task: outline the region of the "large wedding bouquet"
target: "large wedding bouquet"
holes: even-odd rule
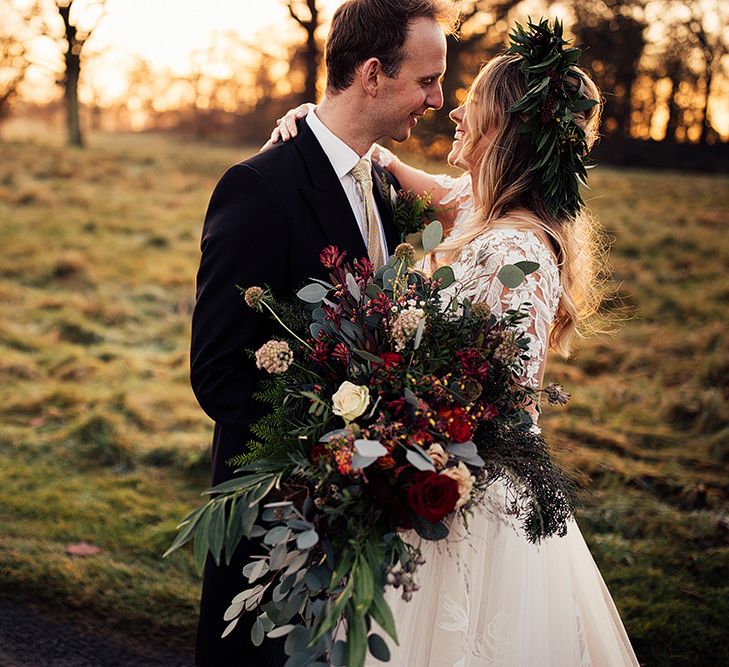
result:
[[[528,408],[535,404],[536,392],[520,383],[528,340],[519,324],[526,315],[518,309],[496,318],[487,305],[458,298],[451,267],[441,267],[429,277],[414,269],[414,247],[402,243],[384,267],[375,272],[367,258],[348,264],[346,255],[331,245],[320,254],[331,280],[311,282],[298,292],[299,305],[279,301],[261,286],[244,289],[247,306],[269,312],[278,321],[278,335],[255,352],[256,365],[269,375],[255,397],[271,406],[269,413],[252,428],[255,439],[235,461],[236,477],[209,490],[210,500],[183,520],[169,553],[192,540],[199,569],[209,552],[216,562],[229,561],[242,538],[261,539],[261,553],[242,569],[251,587],[232,593],[224,636],[231,632],[244,612],[257,611],[250,638],[257,646],[267,638],[286,636],[287,667],[324,664],[361,666],[368,650],[381,661],[389,659],[389,649],[371,621],[397,642],[396,623],[384,597],[385,586],[397,587],[408,600],[417,589],[416,574],[423,562],[415,534],[426,540],[446,540],[451,522],[468,519],[492,483],[499,481],[509,489],[507,511],[517,514],[530,541],[563,532],[573,509],[572,487],[551,462],[544,439],[533,430]],[[525,261],[501,270],[501,281],[513,285],[539,266]],[[422,232],[426,250],[438,245],[443,230],[436,221]]]

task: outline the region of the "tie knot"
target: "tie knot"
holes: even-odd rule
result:
[[[371,184],[372,182],[371,167],[370,161],[365,158],[361,158],[350,171],[354,179],[362,185]]]

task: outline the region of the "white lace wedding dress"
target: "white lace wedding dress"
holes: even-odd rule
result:
[[[447,544],[422,541],[421,547],[426,563],[419,571],[420,588],[409,603],[402,600],[399,590],[388,588],[387,598],[396,619],[399,647],[388,640],[392,653],[390,663],[394,667],[611,667],[638,664],[615,605],[575,522],[570,522],[566,537],[553,537],[535,546],[526,540],[515,518],[504,513],[504,487],[491,486],[485,506],[477,509],[466,530],[459,520],[453,523]],[[496,313],[529,301],[530,319],[525,324],[532,339],[526,379],[536,386],[546,354],[549,330],[562,292],[558,269],[549,250],[532,231],[493,229],[471,242],[452,266],[458,280],[466,287],[460,294],[488,303]],[[453,203],[459,207],[453,234],[472,216],[470,180],[467,174],[458,179],[439,177],[439,184],[450,191],[440,204]],[[514,290],[505,289],[496,276],[501,266],[524,260],[538,262],[541,267]],[[384,664],[370,657],[367,667]],[[420,540],[414,533],[407,533],[406,540]]]

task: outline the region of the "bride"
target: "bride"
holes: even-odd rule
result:
[[[600,290],[597,281],[598,259],[593,226],[576,189],[564,185],[570,177],[559,170],[557,191],[546,197],[537,155],[520,114],[507,111],[528,95],[521,54],[511,52],[494,58],[482,69],[470,88],[466,101],[449,115],[457,126],[448,162],[465,170],[462,176],[433,175],[409,166],[381,146],[372,157],[393,173],[405,190],[432,192],[432,202],[444,212],[439,217],[451,230],[433,261],[451,265],[460,284],[461,294],[476,302],[485,302],[497,313],[529,303],[529,317],[526,323],[531,339],[524,381],[537,388],[541,386],[548,349],[568,356],[572,337],[595,311]],[[616,608],[576,523],[571,521],[565,537],[552,537],[535,546],[526,540],[517,520],[505,511],[504,489],[495,485],[490,488],[485,505],[474,512],[467,529],[460,523],[452,525],[448,546],[423,541],[420,591],[407,603],[398,590],[389,586],[387,598],[396,619],[400,646],[391,645],[391,664],[400,667],[566,667],[639,665]],[[583,140],[565,148],[581,154],[589,150],[598,134],[600,94],[587,73],[572,65],[561,82],[597,104],[574,114],[568,122]],[[501,267],[523,261],[540,264],[516,289],[507,289],[496,277]],[[296,136],[296,119],[304,116],[311,105],[303,105],[287,113],[272,135],[272,141]]]

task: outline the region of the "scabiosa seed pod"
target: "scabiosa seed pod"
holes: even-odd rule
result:
[[[250,307],[254,309],[260,309],[260,304],[264,296],[264,291],[261,287],[257,286],[254,286],[247,288],[244,294],[244,299],[246,304]]]
[[[483,302],[480,302],[472,304],[471,309],[472,312],[475,317],[484,320],[488,319],[491,315],[491,308],[487,303]]]
[[[415,261],[415,248],[409,243],[400,243],[395,249],[394,256],[408,266],[412,266]]]

